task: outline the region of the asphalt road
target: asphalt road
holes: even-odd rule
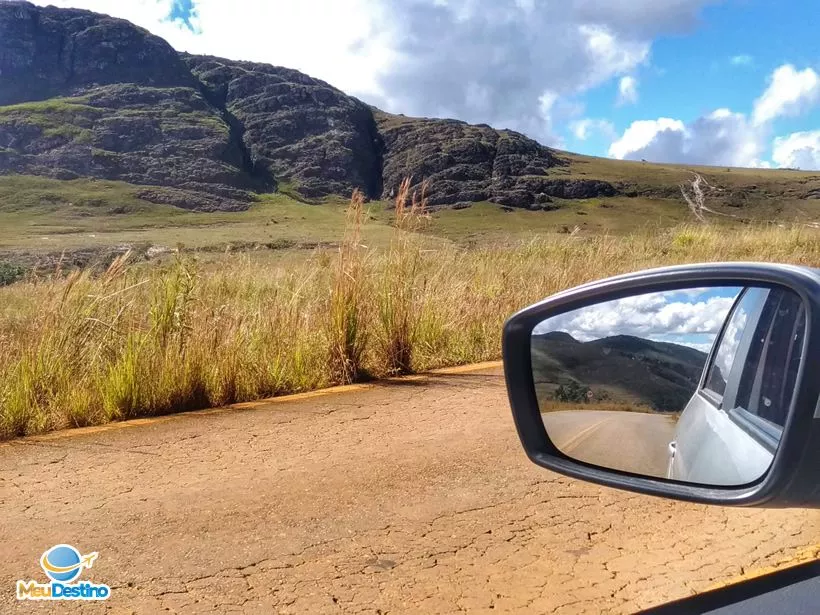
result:
[[[820,524],[816,511],[708,508],[620,492],[572,480],[538,469],[525,458],[514,431],[499,368],[483,372],[440,375],[261,404],[132,423],[0,445],[0,613],[375,613],[628,612],[700,591],[749,571],[817,552]],[[13,595],[16,579],[46,580],[38,561],[43,551],[60,542],[100,555],[82,579],[113,586],[112,598],[102,604],[18,604]]]
[[[584,410],[572,410],[546,413],[542,414],[546,430],[555,445],[566,455],[595,465],[657,477],[665,477],[668,463],[668,443],[674,439],[675,419],[669,416],[636,412]]]

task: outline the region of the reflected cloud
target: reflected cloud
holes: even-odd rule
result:
[[[632,335],[663,342],[685,345],[707,352],[741,289],[731,287],[690,289],[642,294],[584,308],[555,317],[541,323],[534,329],[533,334],[538,335],[554,331],[563,331],[584,342],[619,335]]]

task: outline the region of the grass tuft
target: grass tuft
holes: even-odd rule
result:
[[[426,218],[426,185],[422,185],[420,194],[411,190],[409,177],[400,185],[395,201],[393,234],[380,272],[376,295],[381,328],[379,337],[382,361],[388,373],[392,375],[410,373],[413,368],[413,352],[420,318],[424,308],[419,299],[423,296],[419,291],[419,272],[421,264],[421,240],[418,234]]]
[[[331,380],[346,384],[354,382],[364,375],[364,358],[367,341],[367,284],[365,266],[364,247],[361,243],[361,231],[364,213],[364,195],[357,190],[353,193],[347,213],[344,238],[339,249],[337,265],[332,282],[327,333],[329,344],[329,375]]]

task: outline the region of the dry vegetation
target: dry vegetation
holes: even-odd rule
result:
[[[284,266],[261,266],[249,255],[232,256],[220,267],[207,267],[182,255],[169,264],[136,267],[121,257],[102,276],[82,271],[28,279],[0,289],[0,438],[244,401],[376,377],[498,358],[502,323],[514,311],[553,292],[602,276],[659,265],[699,261],[754,260],[820,265],[820,234],[809,228],[747,227],[734,231],[702,225],[620,237],[557,235],[472,247],[430,245],[418,231],[426,219],[421,195],[410,195],[405,188],[397,199],[391,242],[384,248],[361,245],[362,199],[357,194],[350,204],[346,233],[338,251],[316,250],[309,259]]]
[[[638,403],[632,403],[613,401],[594,401],[582,403],[565,402],[553,400],[544,400],[539,402],[539,406],[541,413],[576,411],[586,412],[593,411],[634,412],[648,414],[661,414],[675,421],[680,417],[681,412],[660,412],[655,410],[650,406]]]

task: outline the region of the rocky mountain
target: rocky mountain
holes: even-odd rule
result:
[[[532,341],[533,368],[539,398],[549,398],[557,386],[574,383],[588,387],[599,397],[603,394],[611,400],[644,404],[660,411],[682,411],[697,388],[707,355],[693,348],[676,344],[659,342],[628,335],[618,335],[587,342],[581,342],[565,332],[552,332],[542,335],[534,335]]]
[[[648,202],[664,201],[687,212],[681,186],[693,182],[690,168],[593,159],[550,149],[517,132],[452,120],[416,118],[384,113],[319,80],[287,68],[176,52],[167,42],[128,22],[87,11],[35,6],[22,0],[0,0],[0,175],[16,173],[61,179],[88,178],[120,180],[136,186],[139,199],[195,210],[239,210],[247,208],[257,194],[284,190],[308,202],[334,195],[347,198],[356,187],[373,199],[389,199],[403,179],[409,176],[416,188],[425,182],[430,206],[462,206],[487,200],[505,209],[551,210],[568,207],[575,199],[601,199],[594,206],[613,207],[614,197],[644,199],[636,217],[645,219]],[[759,174],[722,171],[720,178],[706,176],[710,211],[726,218],[781,220],[787,207],[792,218],[815,220],[820,197],[820,175],[792,178],[773,172],[764,180]]]
[[[23,1],[0,2],[0,173],[21,173],[64,179],[91,177],[120,180],[146,186],[139,196],[149,201],[202,210],[232,210],[246,208],[254,192],[272,192],[283,182],[303,197],[348,196],[357,187],[371,198],[388,198],[406,176],[417,186],[426,181],[431,206],[488,200],[510,207],[549,208],[552,197],[567,198],[613,195],[618,191],[606,181],[546,178],[547,170],[567,164],[556,152],[518,133],[448,120],[413,119],[383,113],[323,82],[288,68],[178,53],[163,40],[125,21],[81,10],[38,7]]]

